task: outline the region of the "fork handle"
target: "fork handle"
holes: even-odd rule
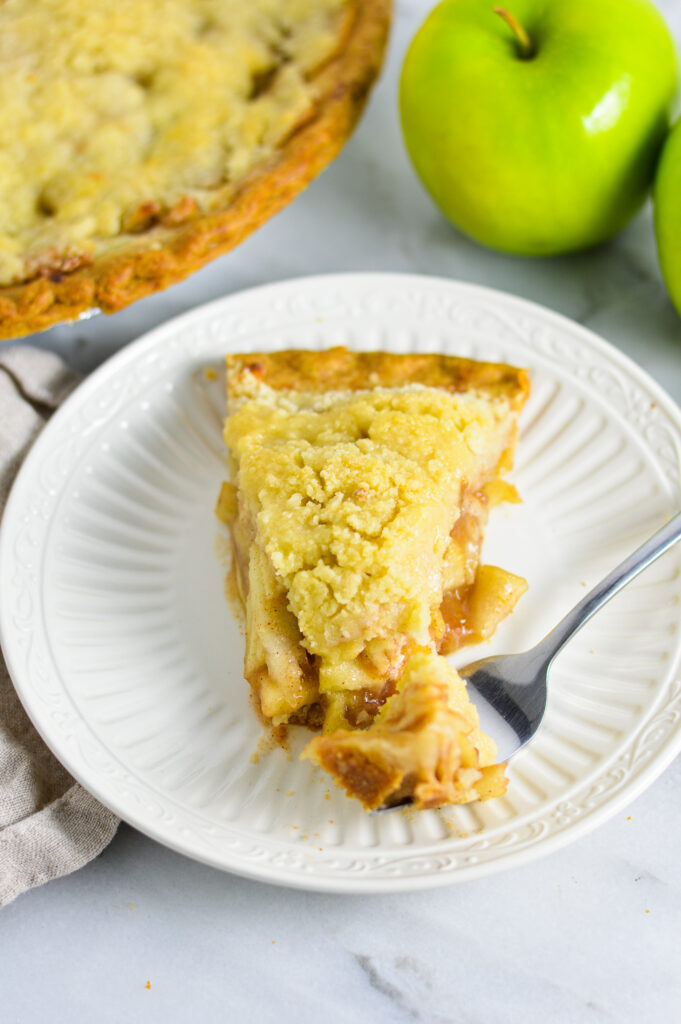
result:
[[[572,636],[608,601],[622,588],[671,547],[681,538],[681,513],[677,513],[669,522],[615,568],[582,599],[533,650],[538,661],[548,667],[552,660]]]

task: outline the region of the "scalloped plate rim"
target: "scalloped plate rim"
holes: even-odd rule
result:
[[[62,749],[31,704],[31,689],[15,660],[11,629],[0,605],[0,641],[17,692],[38,731],[75,778],[107,806],[134,827],[169,848],[201,862],[250,879],[312,891],[361,892],[394,892],[429,888],[475,878],[525,863],[565,846],[607,820],[632,801],[660,775],[681,749],[681,728],[666,737],[655,755],[603,804],[592,809],[579,820],[532,845],[508,853],[499,859],[426,874],[379,877],[370,874],[361,877],[347,873],[313,875],[282,864],[264,871],[261,864],[225,863],[225,857],[188,849],[187,844],[162,833],[144,815],[121,809],[87,772]],[[410,274],[372,272],[320,275],[255,286],[202,305],[159,325],[119,351],[84,380],[57,410],[34,444],[19,471],[5,508],[0,535],[0,583],[4,580],[11,533],[4,527],[15,520],[24,488],[54,434],[78,406],[100,387],[101,382],[163,343],[164,338],[224,312],[226,308],[307,287],[316,288],[349,285],[403,287],[409,282],[414,288],[439,290],[443,288],[463,298],[505,305],[580,336],[584,342],[646,387],[681,434],[681,411],[665,390],[629,358],[592,331],[537,303],[483,286],[436,277]],[[445,857],[448,851],[432,847],[421,849],[422,856]],[[415,855],[397,850],[387,856],[392,861],[415,859]],[[477,844],[459,840],[452,857]],[[305,851],[310,857],[314,862],[314,850]]]

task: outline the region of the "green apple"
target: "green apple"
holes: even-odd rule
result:
[[[498,249],[531,256],[549,255],[584,249],[604,241],[621,229],[643,202],[652,182],[658,153],[669,126],[669,111],[676,92],[678,68],[675,47],[663,18],[650,0],[505,0],[507,8],[494,8],[492,0],[445,0],[433,10],[416,35],[404,60],[400,86],[400,113],[406,145],[415,169],[438,206],[455,225],[479,242]]]
[[[677,309],[681,315],[681,120],[679,120],[666,139],[659,162],[654,187],[654,222],[660,266],[670,295]]]

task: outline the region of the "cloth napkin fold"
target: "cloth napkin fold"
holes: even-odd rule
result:
[[[24,891],[76,870],[98,855],[113,838],[120,820],[80,786],[49,751],[28,718],[16,694],[3,659],[0,654],[0,907],[10,902]],[[0,516],[4,508],[12,482],[26,454],[52,412],[80,380],[55,354],[21,345],[0,354]]]

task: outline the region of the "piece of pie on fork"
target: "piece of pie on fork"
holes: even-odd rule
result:
[[[370,809],[409,798],[419,809],[486,798],[505,792],[504,766],[495,764],[495,743],[482,733],[464,684],[444,655],[465,644],[488,638],[527,588],[524,579],[493,566],[479,564],[481,543],[489,505],[518,497],[501,475],[511,466],[519,414],[529,392],[528,373],[510,366],[442,355],[371,353],[335,348],[324,351],[295,350],[227,356],[228,411],[224,433],[231,459],[232,479],[223,485],[216,511],[232,532],[235,583],[246,617],[245,671],[259,714],[276,732],[296,723],[319,731],[302,752]]]

